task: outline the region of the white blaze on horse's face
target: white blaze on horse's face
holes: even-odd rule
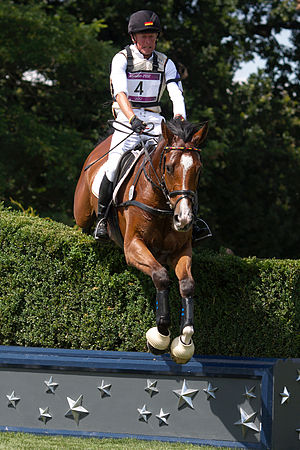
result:
[[[188,231],[191,227],[193,222],[193,207],[192,203],[191,198],[187,196],[183,196],[180,200],[176,205],[174,212],[173,221],[173,225],[175,230],[184,232]],[[186,191],[190,190],[194,190],[194,186],[191,187],[189,184],[189,173],[194,165],[194,160],[191,154],[186,153],[182,152],[179,164],[182,175],[182,187],[178,190]]]
[[[185,185],[186,180],[186,176],[189,170],[193,165],[193,159],[191,155],[183,153],[181,157],[181,159],[180,163],[183,169],[183,177],[182,184],[183,189],[187,189]]]

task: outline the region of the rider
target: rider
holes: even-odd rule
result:
[[[180,77],[175,65],[166,55],[155,50],[157,41],[161,28],[159,17],[153,11],[145,10],[140,10],[130,16],[128,27],[128,32],[133,43],[115,55],[112,61],[110,79],[112,95],[114,100],[112,108],[115,120],[131,128],[133,133],[125,140],[126,134],[118,130],[113,133],[109,155],[106,165],[106,169],[99,190],[98,215],[94,238],[99,239],[107,237],[107,229],[106,210],[111,199],[113,182],[118,163],[124,152],[134,147],[142,140],[150,139],[143,132],[149,123],[153,123],[152,135],[161,135],[161,123],[163,119],[159,101],[166,87],[173,106],[173,117],[183,121],[186,117],[186,112]]]

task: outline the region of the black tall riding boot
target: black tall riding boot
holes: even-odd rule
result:
[[[98,206],[98,212],[97,221],[94,233],[94,238],[98,240],[108,238],[107,228],[107,224],[106,211],[108,206],[111,199],[113,188],[113,183],[107,179],[106,173],[104,175],[99,189]]]

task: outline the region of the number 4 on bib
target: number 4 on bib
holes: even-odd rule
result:
[[[143,83],[141,80],[134,91],[135,92],[139,94],[140,95],[142,95],[144,91],[143,90]]]

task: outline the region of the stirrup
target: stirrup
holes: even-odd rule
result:
[[[102,218],[97,221],[93,236],[94,235],[95,240],[107,239],[109,237],[108,235],[107,226],[107,222],[106,218]]]
[[[192,246],[194,247],[198,245],[202,240],[212,236],[212,233],[209,227],[205,221],[197,217],[193,226],[192,239]]]

